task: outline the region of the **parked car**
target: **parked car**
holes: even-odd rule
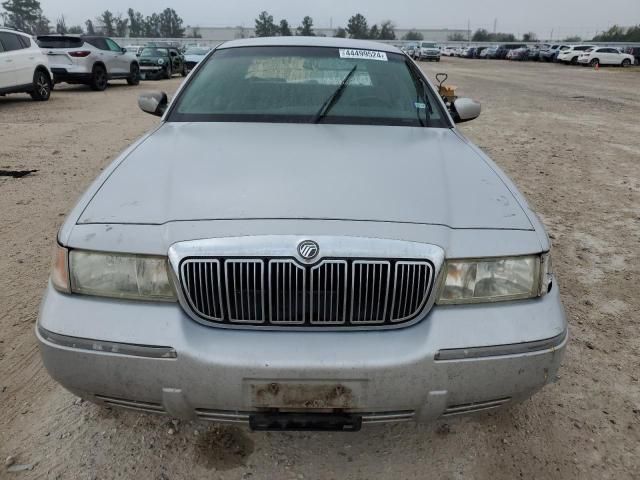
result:
[[[107,89],[109,80],[121,79],[126,80],[129,85],[138,85],[140,78],[140,70],[137,57],[119,46],[112,38],[93,36],[57,35],[42,35],[37,37],[38,45],[48,56],[50,68],[53,73],[55,83],[85,84],[90,86],[93,90],[100,91]]]
[[[130,53],[135,54],[133,55],[139,56],[142,51],[144,48],[144,46],[141,46],[129,45],[124,47],[127,52]]]
[[[514,49],[509,51],[507,55],[508,60],[520,61],[524,61],[529,59],[529,48],[527,47],[522,47],[520,48]]]
[[[627,47],[629,48],[625,49],[625,53],[629,54],[634,56],[635,61],[635,65],[640,65],[640,47]]]
[[[579,56],[585,51],[596,46],[592,45],[570,45],[567,49],[559,51],[557,57],[557,61],[562,63],[571,64],[577,64]]]
[[[544,61],[551,62],[555,60],[560,49],[562,48],[566,49],[569,47],[564,45],[558,44],[553,44],[547,49],[540,51],[540,60]]]
[[[160,117],[159,125],[109,165],[74,208],[57,236],[53,273],[41,307],[36,330],[43,362],[52,377],[78,396],[102,404],[170,415],[176,418],[245,423],[255,430],[358,430],[363,424],[412,420],[422,421],[485,410],[525,399],[555,378],[567,343],[567,323],[551,266],[549,240],[539,219],[508,177],[455,126],[480,115],[480,104],[460,97],[447,108],[426,76],[392,45],[347,39],[313,37],[238,39],[223,44],[187,79],[170,104],[165,93],[143,93],[138,102],[144,111]]]
[[[497,49],[495,54],[495,58],[502,59],[506,59],[508,52],[516,49],[526,47],[526,45],[522,44],[502,44]]]
[[[578,59],[578,63],[585,65],[589,65],[593,66],[600,65],[615,65],[625,67],[630,66],[634,64],[635,59],[632,54],[623,53],[616,48],[610,47],[594,47],[583,52]]]
[[[461,57],[464,58],[474,58],[476,49],[475,47],[468,47],[462,52]]]
[[[439,46],[434,43],[426,42],[421,42],[416,50],[416,56],[418,60],[426,60],[439,62],[441,57],[440,49]]]
[[[163,78],[168,79],[177,73],[186,76],[188,72],[184,55],[178,50],[174,48],[158,47],[153,46],[144,48],[139,57],[141,74],[143,79],[158,79]]]
[[[30,35],[8,28],[0,27],[0,96],[15,93],[28,93],[34,100],[45,101],[49,99],[53,82],[53,76],[49,68],[47,58],[41,51]]]
[[[416,59],[416,54],[417,44],[408,44],[405,48],[405,50],[404,50],[407,55],[413,59]]]
[[[205,58],[210,51],[210,49],[202,47],[189,47],[184,53],[186,67],[188,71],[192,70],[201,60]]]
[[[444,46],[443,48],[442,46],[441,55],[444,56],[455,56],[456,48],[457,47],[451,46]]]
[[[482,54],[482,52],[486,50],[489,47],[485,46],[480,46],[475,49],[474,56],[473,58],[481,58]]]
[[[481,52],[480,57],[480,58],[489,59],[496,58],[495,56],[497,52],[498,48],[498,46],[490,46]]]
[[[529,55],[528,59],[534,61],[539,61],[540,59],[540,54],[541,52],[550,48],[550,44],[537,44],[532,46],[529,50]]]

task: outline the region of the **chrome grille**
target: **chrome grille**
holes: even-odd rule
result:
[[[432,280],[432,276],[430,264],[423,262],[411,262],[401,261],[396,263],[395,268],[393,296],[393,300],[391,310],[391,322],[402,322],[407,320],[414,316],[416,311],[419,311],[426,302],[427,297],[424,293],[427,289]]]
[[[215,324],[242,324],[259,326],[326,327],[346,327],[396,325],[414,320],[426,306],[434,281],[434,268],[431,262],[422,260],[366,259],[326,259],[314,265],[303,265],[290,258],[221,258],[189,258],[182,261],[180,269],[180,280],[184,296],[189,306],[198,317]]]
[[[251,260],[245,259],[239,260],[231,259],[225,261],[225,281],[227,305],[227,318],[233,323],[246,323],[259,324],[265,322],[265,294],[263,269],[264,263],[261,259]]]
[[[312,325],[342,325],[346,323],[347,309],[347,293],[346,289],[347,279],[347,262],[343,260],[327,260],[311,268],[311,286],[310,290],[311,302],[309,316],[309,320]]]

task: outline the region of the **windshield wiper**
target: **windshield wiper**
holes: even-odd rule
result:
[[[349,81],[357,69],[357,64],[351,70],[345,77],[341,83],[338,87],[329,98],[325,101],[316,114],[312,117],[311,123],[319,123],[322,119],[326,117],[335,104],[338,102],[347,86]]]

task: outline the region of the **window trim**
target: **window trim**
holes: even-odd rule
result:
[[[320,49],[336,49],[339,47],[327,46],[283,45],[253,46],[222,47],[222,45],[213,49],[200,61],[196,70],[193,74],[189,76],[171,102],[162,119],[165,122],[185,123],[188,120],[177,120],[171,116],[177,115],[177,107],[185,93],[193,82],[201,73],[204,67],[216,53],[225,50],[229,50],[249,48],[268,48],[281,47],[285,48],[296,47]],[[444,105],[440,96],[422,70],[414,66],[409,62],[406,67],[413,70],[414,74],[421,78],[431,91],[435,101],[434,108],[438,109],[440,114],[445,125],[441,127],[415,127],[418,128],[455,128],[455,124],[452,120],[449,111]],[[285,117],[280,117],[281,119],[277,122],[259,122],[262,123],[301,123],[299,122],[287,122]],[[397,55],[408,59],[407,55],[402,53],[388,52],[388,54]],[[323,123],[345,124],[345,122],[339,122],[340,117],[332,117],[339,120]],[[375,125],[372,118],[370,123],[362,123],[365,125]],[[380,125],[391,125],[391,120],[387,123],[380,123]],[[351,118],[363,118],[361,117],[348,117]],[[347,123],[350,124],[358,124],[356,123]]]
[[[10,52],[17,51],[25,49],[24,45],[20,39],[20,35],[17,34],[12,32],[4,31],[0,31],[0,36],[14,37],[17,42],[19,46],[19,48],[8,48],[2,40],[0,37],[0,43],[2,43],[4,48],[4,52]]]

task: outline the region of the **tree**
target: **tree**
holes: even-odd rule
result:
[[[146,17],[144,24],[144,37],[151,38],[155,38],[160,37],[160,18],[158,14],[154,13],[151,15]]]
[[[43,35],[51,33],[50,23],[49,19],[43,15],[40,14],[32,28],[33,34],[36,35]]]
[[[566,37],[563,41],[565,43],[578,43],[582,42],[582,38],[579,36],[568,36],[570,37]]]
[[[368,24],[366,18],[362,14],[358,13],[350,18],[346,30],[351,38],[360,39],[367,39],[369,36],[369,31]]]
[[[68,31],[64,15],[62,15],[57,19],[56,24],[56,33],[63,35],[67,33],[68,33]]]
[[[199,27],[195,26],[197,27],[192,27],[191,32],[190,38],[202,38],[202,36],[200,33]]]
[[[123,18],[121,14],[117,14],[114,18],[114,24],[116,36],[122,38],[127,36],[129,18]]]
[[[395,28],[394,24],[388,20],[382,23],[380,31],[379,39],[384,40],[396,40]]]
[[[273,16],[269,15],[267,11],[262,11],[258,17],[255,21],[255,35],[258,37],[264,37],[275,36],[278,32],[278,26],[274,22]]]
[[[303,20],[301,25],[297,29],[297,35],[302,36],[315,36],[313,29],[313,20],[310,16],[305,16]]]
[[[68,28],[67,33],[70,34],[77,35],[81,35],[85,33],[80,25],[76,25]]]
[[[97,19],[99,24],[101,24],[103,33],[107,36],[114,36],[115,34],[114,19],[114,15],[109,10],[105,10]]]
[[[127,12],[129,21],[129,37],[142,37],[144,34],[144,25],[145,21],[143,15],[139,11],[135,11],[130,7]]]
[[[413,30],[408,31],[403,37],[403,40],[414,41],[420,41],[424,40],[424,36],[420,32]]]
[[[374,24],[369,31],[368,36],[369,39],[379,39],[380,35],[380,31],[378,26],[376,25],[378,24]]]
[[[615,25],[607,31],[593,37],[593,41],[602,42],[640,42],[640,25],[638,25],[627,28]]]
[[[180,38],[184,36],[183,20],[176,12],[173,8],[167,8],[159,14],[159,25],[160,35],[165,38]]]
[[[292,36],[292,33],[289,25],[287,20],[283,18],[280,22],[279,29],[279,35],[282,36]]]
[[[88,19],[85,23],[86,29],[86,34],[90,36],[95,35],[95,28],[94,28],[92,20]]]
[[[347,36],[347,32],[344,28],[340,27],[336,30],[336,32],[334,36],[336,38],[346,38]]]
[[[491,40],[491,34],[485,29],[482,29],[482,28],[475,31],[472,37],[472,41],[477,42],[490,42]]]
[[[467,39],[463,34],[458,32],[458,33],[451,34],[447,37],[449,41],[466,41]]]
[[[528,32],[523,35],[523,41],[529,43],[533,42],[537,42],[537,35],[533,32]]]
[[[20,30],[35,34],[37,28],[42,26],[42,19],[47,20],[42,14],[42,10],[38,0],[6,0],[1,4],[6,12],[4,18],[5,24],[10,25]]]

